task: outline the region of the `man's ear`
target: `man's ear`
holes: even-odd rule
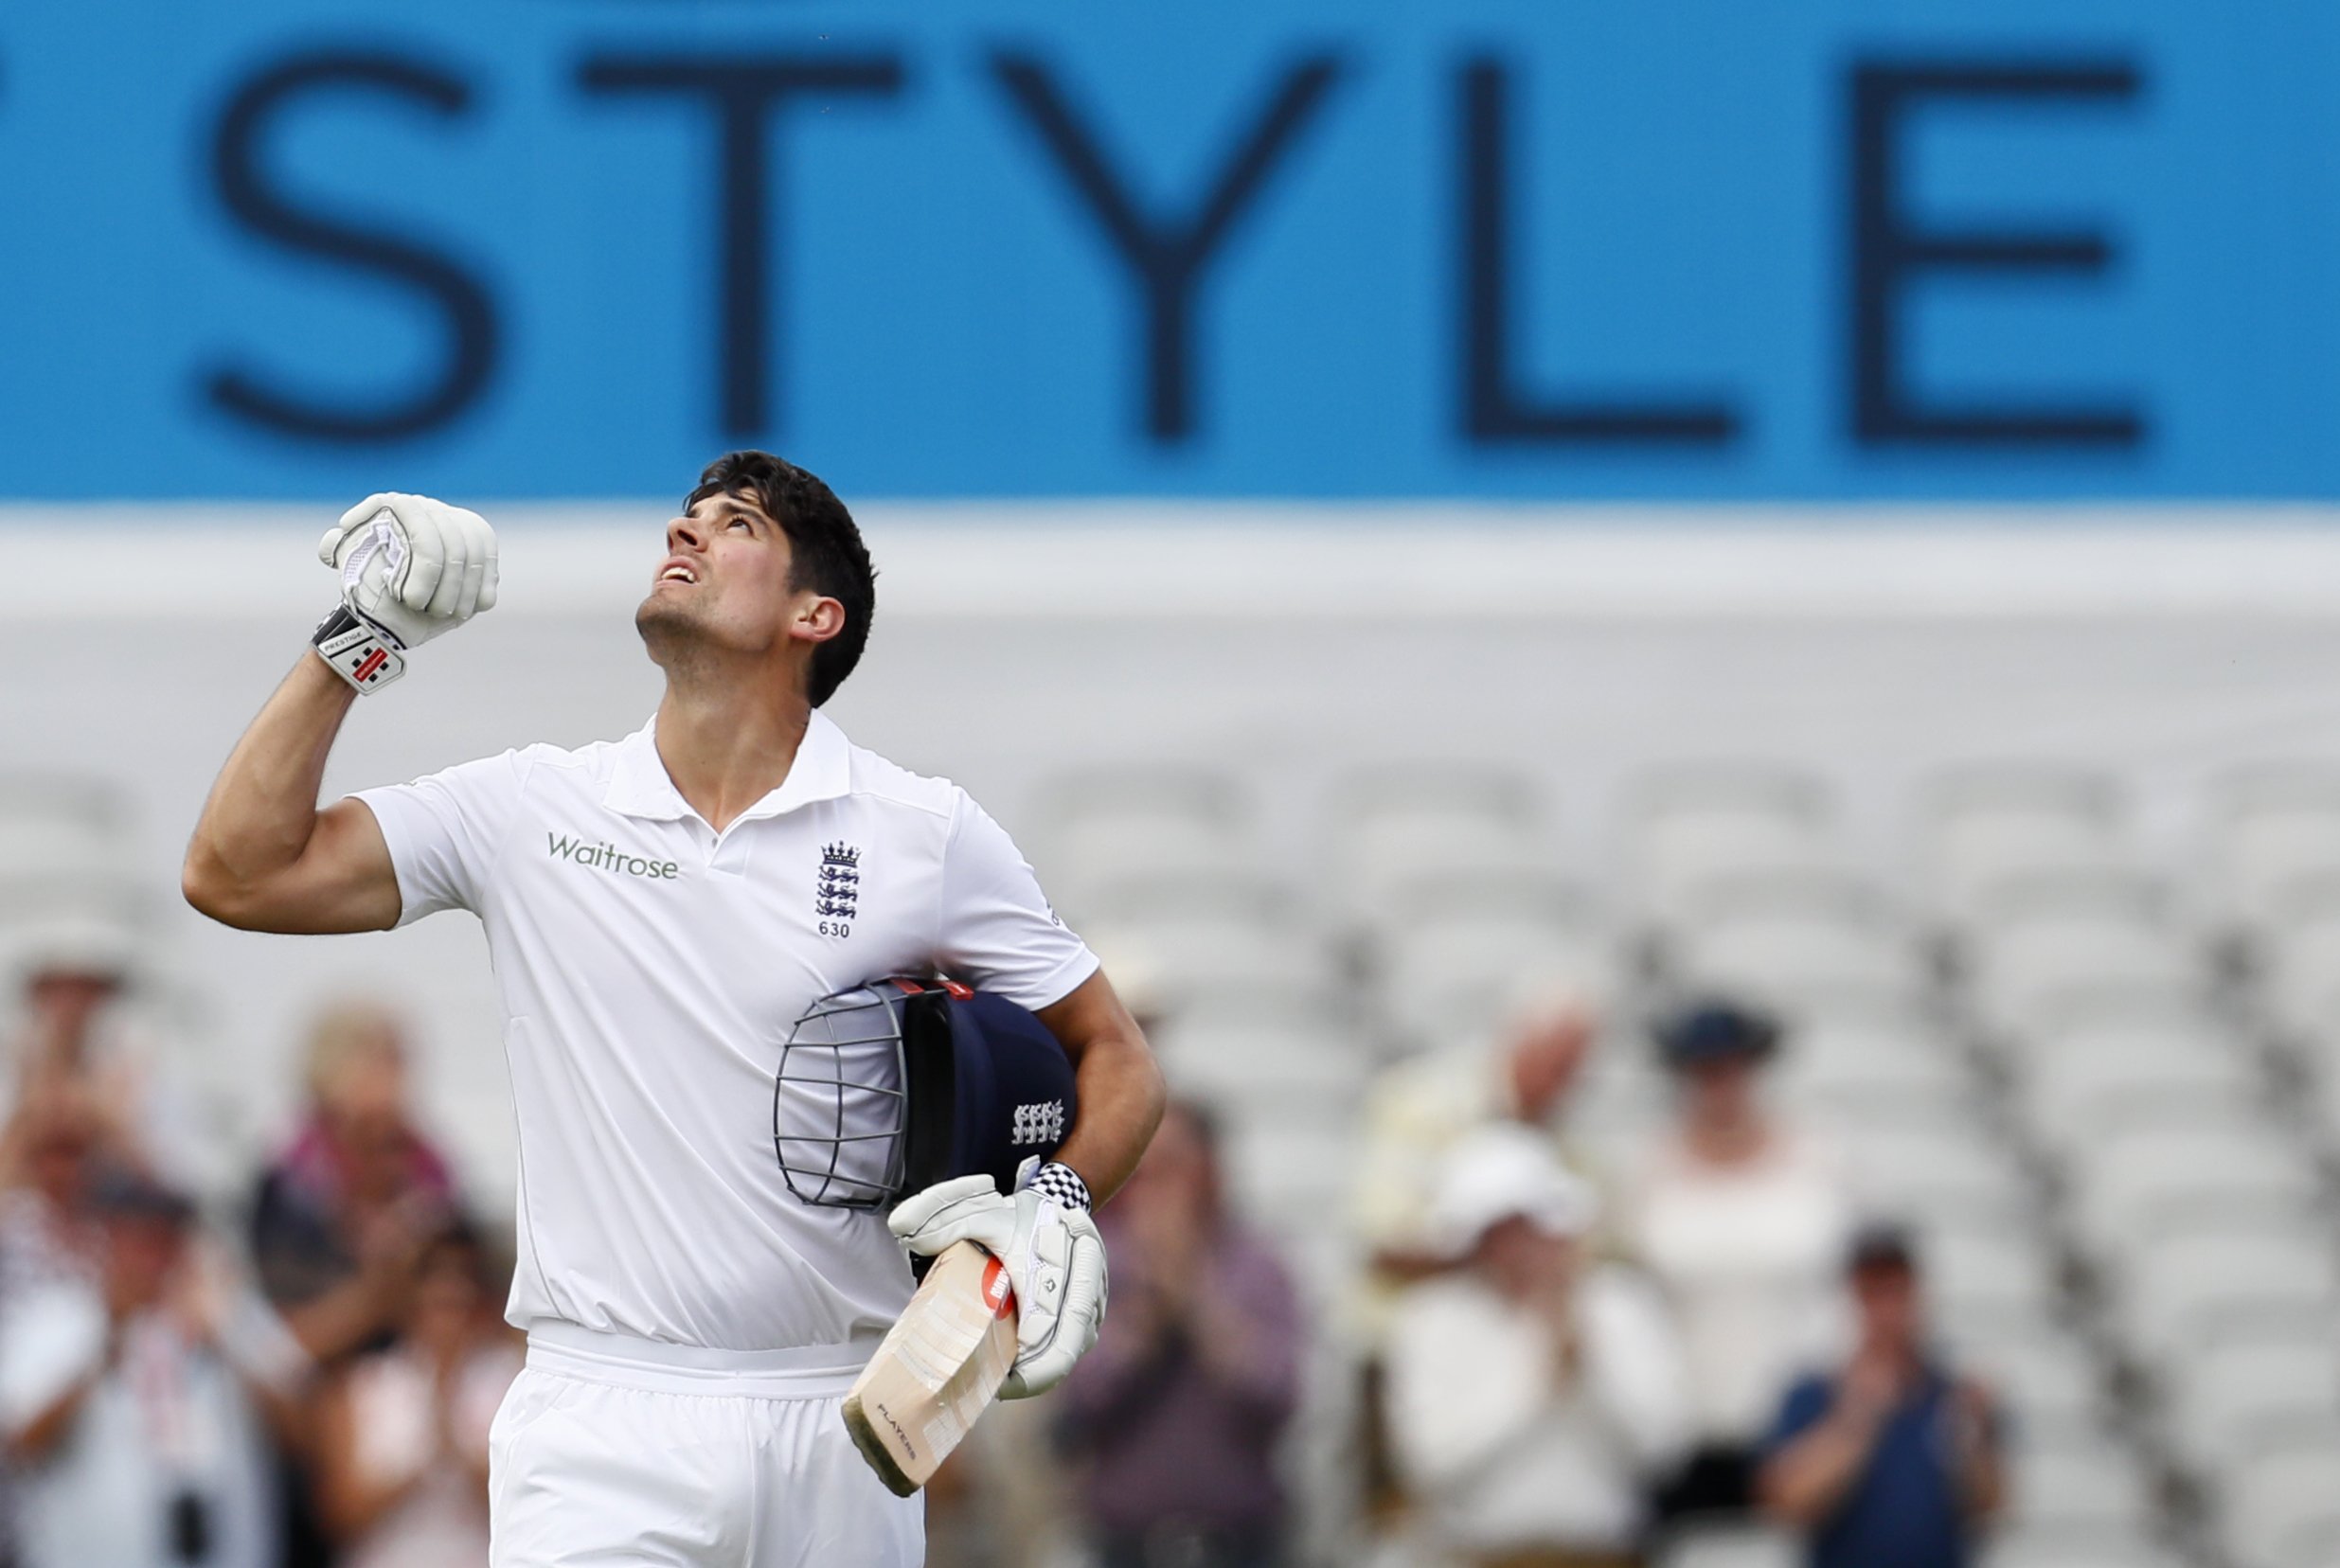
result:
[[[793,638],[817,644],[831,640],[842,633],[846,626],[847,613],[840,600],[829,597],[807,597],[799,602],[788,634]]]

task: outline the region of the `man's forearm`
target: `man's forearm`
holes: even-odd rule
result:
[[[1054,1158],[1081,1177],[1094,1203],[1100,1204],[1123,1185],[1136,1167],[1161,1118],[1168,1096],[1163,1078],[1143,1033],[1100,970],[1063,998],[1037,1014],[1063,1047],[1075,1065],[1079,1108],[1076,1124]]]
[[[1759,1489],[1765,1506],[1784,1522],[1801,1528],[1814,1527],[1831,1514],[1867,1461],[1879,1430],[1874,1420],[1834,1412],[1788,1446],[1764,1467]]]
[[[1077,1073],[1080,1102],[1079,1122],[1055,1157],[1081,1176],[1095,1203],[1101,1204],[1125,1183],[1142,1156],[1162,1115],[1167,1096],[1162,1077],[1148,1045],[1133,1021],[1124,1031],[1113,1030],[1088,1041],[1080,1053]]]

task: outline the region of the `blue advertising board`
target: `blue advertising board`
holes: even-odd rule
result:
[[[1205,0],[1111,6],[1016,0],[78,0],[0,12],[0,497],[330,497],[391,484],[468,498],[676,493],[712,453],[755,443],[795,454],[850,494],[1780,498],[2331,497],[2340,477],[2340,6],[2310,0]]]

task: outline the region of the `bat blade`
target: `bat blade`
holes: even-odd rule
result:
[[[936,1257],[921,1285],[848,1393],[843,1405],[844,1419],[857,1448],[896,1495],[909,1496],[929,1481],[991,1400],[1013,1363],[1017,1344],[1014,1296],[1003,1266],[974,1242],[961,1241]]]

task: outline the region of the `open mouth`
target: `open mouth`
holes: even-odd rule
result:
[[[656,583],[676,582],[695,584],[699,579],[695,571],[688,562],[674,561],[668,563],[654,579]]]

